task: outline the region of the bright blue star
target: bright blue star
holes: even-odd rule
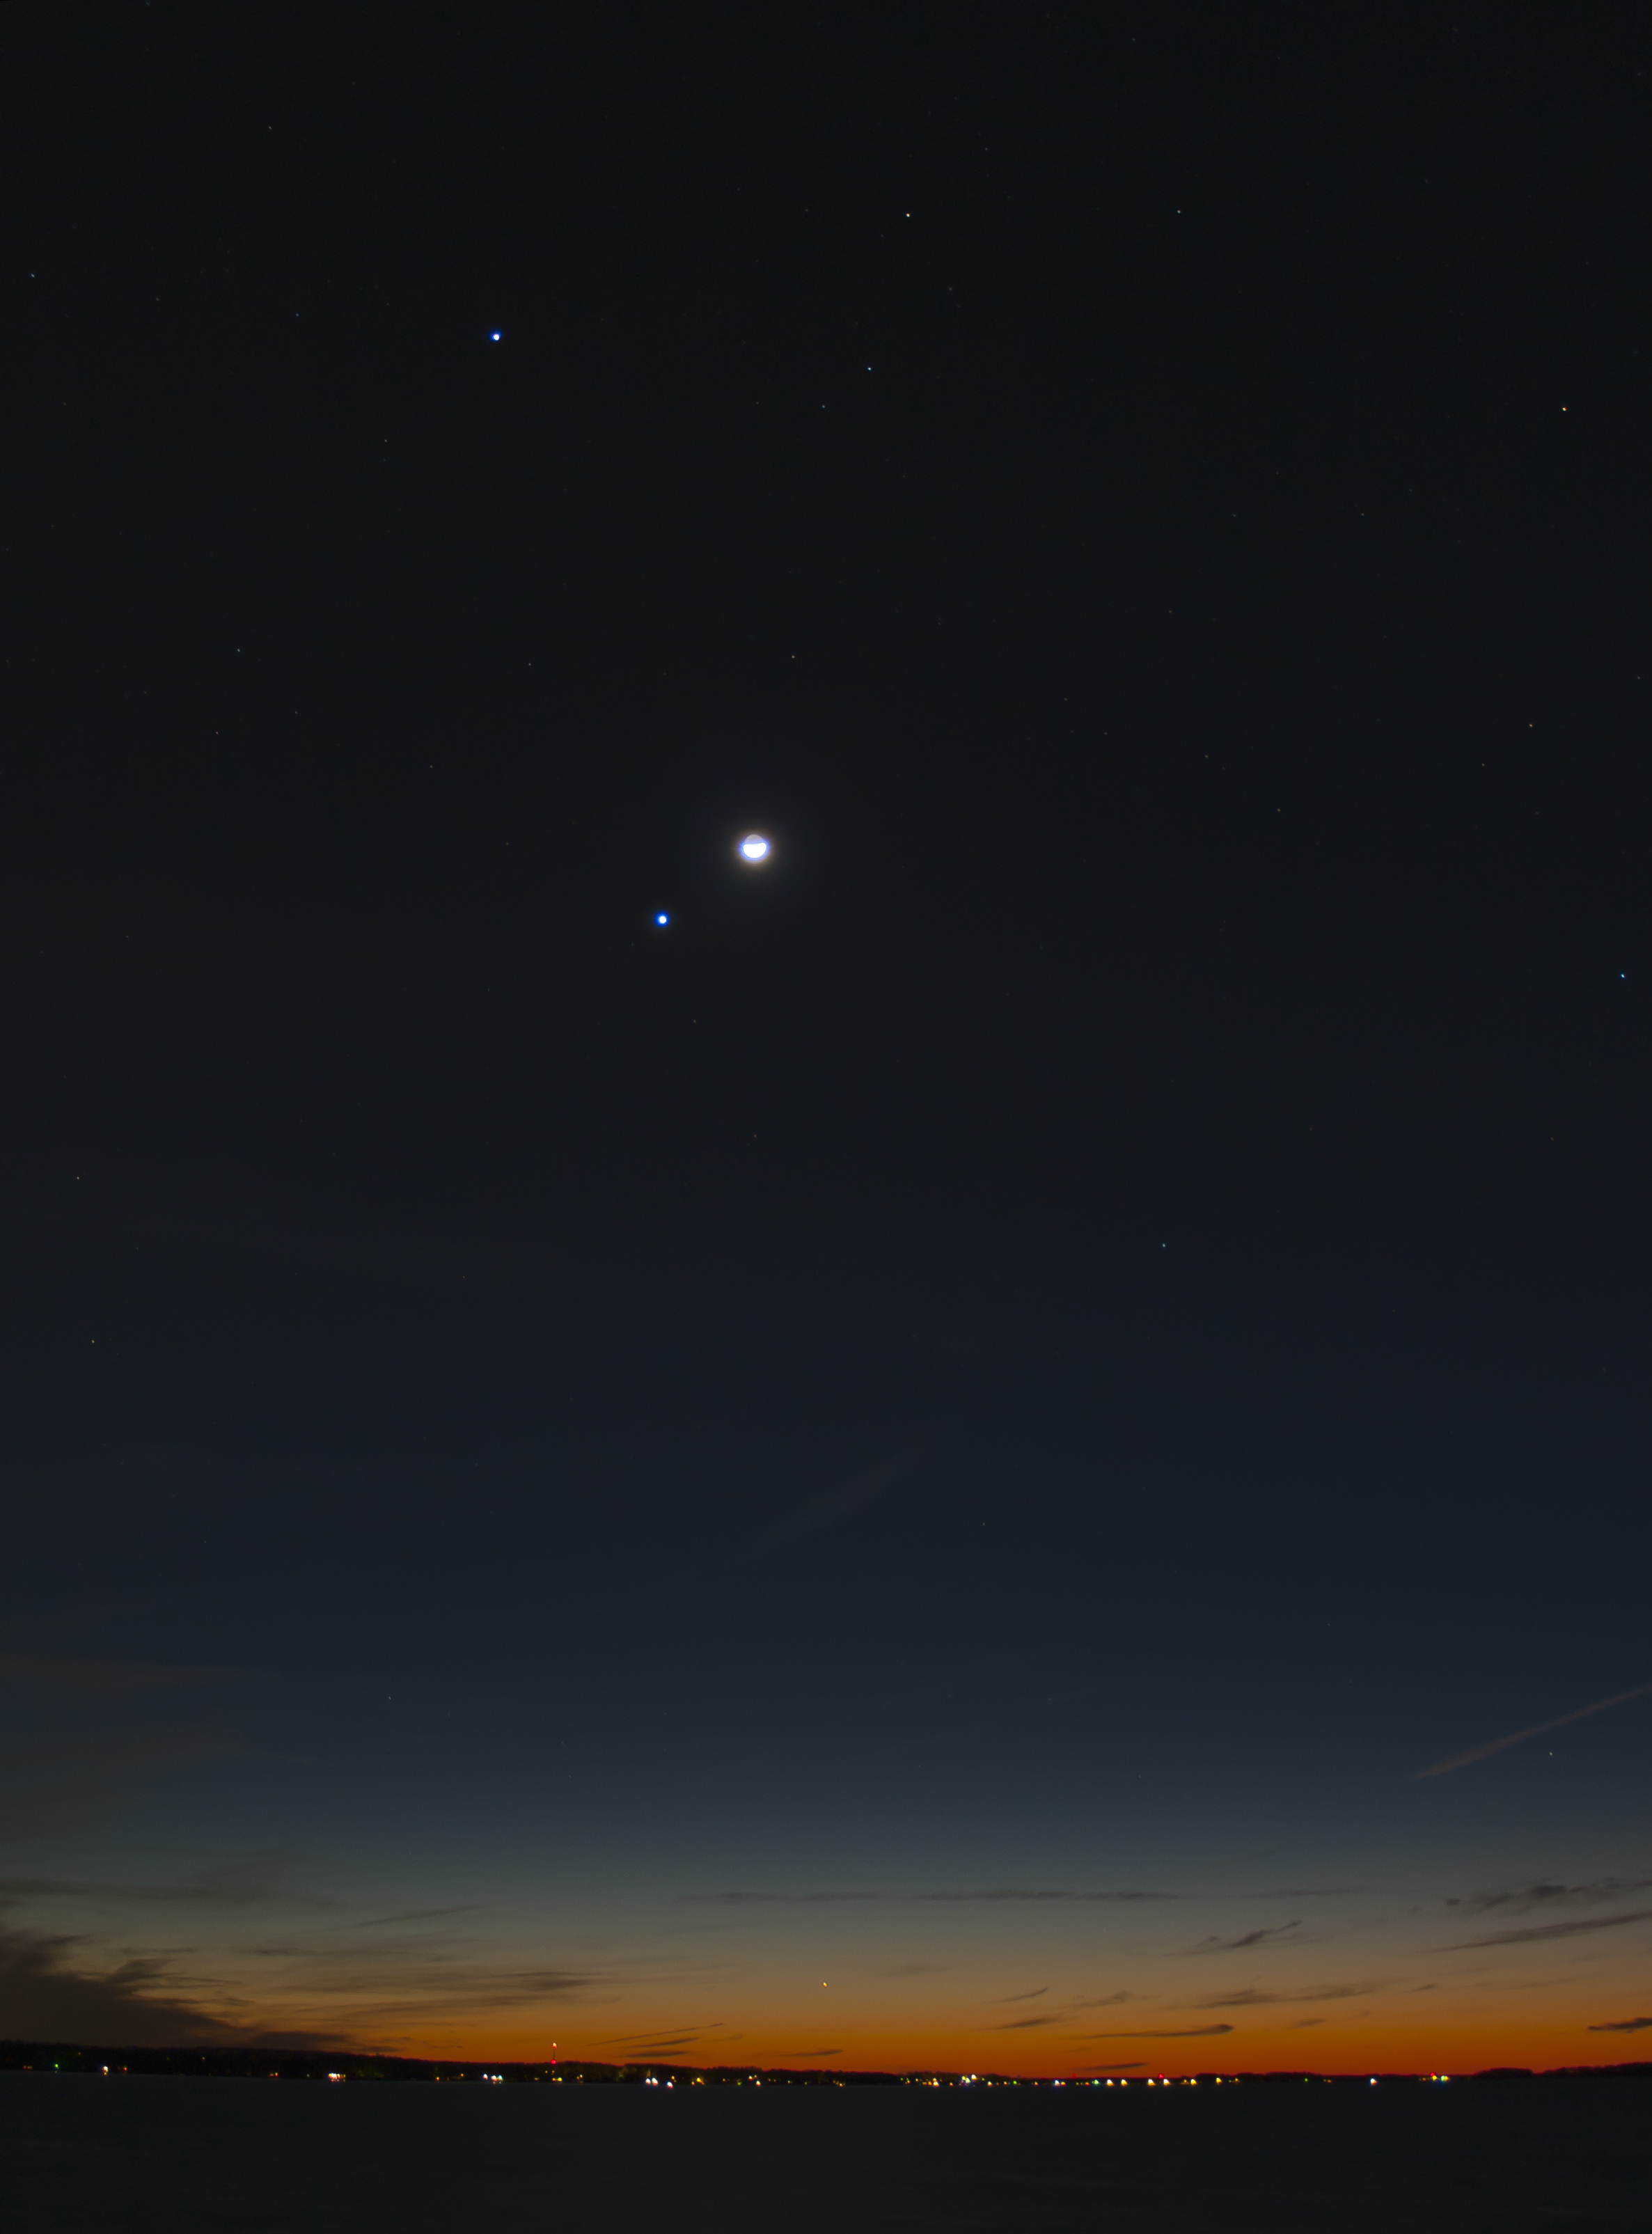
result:
[[[656,914],[655,920],[657,926],[663,927],[669,924],[669,915],[663,911]]]
[[[499,330],[494,330],[490,332],[488,338],[493,343],[500,343],[502,339],[502,332]]]

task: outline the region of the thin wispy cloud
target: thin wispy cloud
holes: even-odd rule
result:
[[[1039,2015],[1000,2023],[986,2028],[994,2031],[1007,2031],[1035,2028],[1049,2026],[1060,2021],[1054,2015]]]
[[[706,1904],[810,1904],[852,1902],[962,1904],[980,1903],[1081,1904],[1184,1903],[1200,1897],[1194,1893],[1139,1887],[1088,1889],[1004,1886],[897,1892],[860,1888],[784,1891],[749,1887],[677,1895],[680,1903]],[[1298,1888],[1225,1897],[1250,1900],[1347,1897],[1369,1890],[1357,1885],[1320,1888]],[[1244,1935],[1230,1941],[1213,1940],[1182,1952],[1197,1953],[1244,1949],[1301,1926],[1299,1922]]]
[[[355,1930],[383,1928],[404,1924],[430,1921],[480,1912],[491,1904],[486,1903],[474,1903],[363,1919],[335,1929]]]
[[[927,1435],[910,1438],[882,1459],[778,1519],[763,1532],[762,1542],[767,1547],[776,1547],[836,1525],[852,1518],[913,1478],[929,1455],[932,1439]]]
[[[1440,1776],[1479,1761],[1536,1736],[1543,1734],[1651,1694],[1652,1683],[1634,1688],[1451,1756],[1416,1773],[1415,1781]]]
[[[1261,1928],[1226,1939],[1213,1936],[1190,1947],[1172,1951],[1181,1956],[1194,1956],[1255,1950],[1272,1946],[1301,1930],[1300,1920],[1295,1919],[1279,1926]]]
[[[334,1911],[346,1904],[339,1899],[293,1885],[290,1865],[278,1858],[253,1857],[217,1865],[189,1880],[171,1883],[24,1877],[0,1877],[0,1898],[7,1901],[69,1900],[109,1905],[199,1907],[238,1910],[269,1905],[286,1905]]]
[[[1629,2034],[1652,2029],[1652,2017],[1641,2016],[1627,2020],[1604,2022],[1589,2026],[1588,2030],[1597,2033],[1621,2033]]]
[[[378,2006],[378,2011],[428,2014],[486,2008],[502,2009],[538,2005],[546,2001],[584,2002],[595,1988],[611,1986],[612,1981],[597,1974],[548,1970],[495,1970],[479,1968],[463,1975],[445,1970],[428,1972],[428,1984],[414,1983]]]
[[[852,1902],[872,1902],[889,1898],[870,1891],[826,1891],[787,1893],[751,1890],[732,1890],[709,1893],[689,1893],[678,1896],[680,1903],[706,1904],[813,1904]]]
[[[1027,1992],[998,1998],[998,2005],[1006,2005],[1036,1999],[1048,1993],[1050,1988],[1047,1985]]]
[[[1453,1943],[1439,1951],[1457,1951],[1557,1940],[1629,1926],[1652,1918],[1652,1909],[1642,1909],[1615,1916],[1596,1918],[1580,1918],[1496,1932],[1464,1942]]]
[[[1171,2040],[1212,2037],[1231,2034],[1236,2028],[1228,2022],[1218,2022],[1211,2025],[1189,2028],[1137,2030],[1087,2034],[1077,2036],[1086,2040]]]
[[[421,2022],[468,2026],[478,2012],[539,2009],[550,2002],[578,2008],[595,1999],[612,1998],[614,1980],[595,1973],[500,1969],[434,1962],[421,1966],[405,1959],[400,1965],[357,1963],[353,1969],[301,1960],[296,1976],[282,1982],[279,2001],[284,2008],[297,2004],[310,2026],[324,2025],[328,2038],[382,2037],[388,2028]]]
[[[934,1436],[926,1434],[907,1439],[875,1461],[769,1520],[762,1525],[670,1577],[661,1587],[667,1602],[704,1586],[709,1578],[761,1562],[769,1553],[849,1522],[917,1477],[931,1453]]]
[[[1373,1983],[1330,1986],[1285,1992],[1251,1989],[1205,1999],[1193,2006],[1202,2009],[1244,2009],[1275,2005],[1303,2004],[1363,1997],[1380,1989]]]
[[[1173,1894],[1130,1888],[1107,1890],[1052,1890],[1006,1887],[985,1890],[930,1892],[895,1897],[934,1903],[1095,1903],[1105,1904],[1173,1900],[1184,1897]]]
[[[1538,1882],[1526,1886],[1449,1898],[1447,1907],[1461,1907],[1481,1913],[1507,1909],[1518,1913],[1560,1906],[1619,1900],[1652,1889],[1652,1876],[1632,1878],[1608,1878],[1571,1886],[1561,1882]]]
[[[689,2027],[661,2029],[636,2035],[604,2036],[594,2044],[639,2048],[644,2044],[673,2042],[681,2047],[691,2044],[715,2030],[726,2028],[721,2020]]]
[[[735,1890],[706,1893],[688,1893],[676,1897],[681,1903],[707,1904],[813,1904],[840,1902],[936,1904],[1110,1904],[1181,1900],[1187,1896],[1139,1889],[1084,1890],[1005,1887],[899,1893],[860,1890],[784,1892],[754,1890]]]

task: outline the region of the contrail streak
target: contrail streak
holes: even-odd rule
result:
[[[1443,1760],[1419,1773],[1414,1781],[1435,1777],[1479,1761],[1526,1740],[1652,1693],[1652,1682],[1624,1692],[1498,1739]]]

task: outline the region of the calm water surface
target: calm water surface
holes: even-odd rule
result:
[[[1652,2234],[1652,2085],[1629,2081],[1372,2088],[1291,2087],[1031,2094],[867,2090],[714,2090],[353,2084],[0,2074],[0,2226],[9,2234],[195,2234],[195,2230],[421,2234],[426,2230],[684,2230],[684,2234],[826,2234],[850,2229],[1021,2230],[1256,2230],[1261,2234],[1343,2229],[1411,2234],[1557,2234],[1562,2230],[1626,2229]]]

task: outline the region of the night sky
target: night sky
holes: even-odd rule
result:
[[[402,2052],[974,2070],[1448,2069],[1625,2060],[1652,2019],[1649,1411],[1652,27],[1634,8],[521,4],[10,0],[0,34],[0,2035],[101,2041],[323,2041]]]

